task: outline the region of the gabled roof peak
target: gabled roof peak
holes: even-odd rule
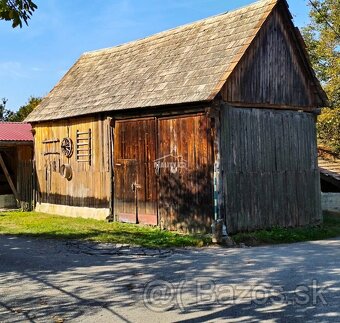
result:
[[[227,79],[251,43],[277,3],[285,0],[263,0],[242,8],[159,33],[149,37],[115,47],[92,52],[85,53],[66,74],[63,78],[28,117],[26,121],[35,122],[45,120],[52,120],[102,112],[136,108],[161,106],[184,103],[207,102],[212,100],[221,89]]]
[[[258,4],[267,3],[275,4],[279,1],[284,1],[282,0],[259,0],[249,5],[245,5],[234,9],[205,18],[191,22],[172,28],[144,37],[124,43],[118,45],[100,49],[88,51],[83,53],[82,55],[88,55],[106,52],[126,46],[130,46],[139,42],[148,41],[152,38],[160,38],[165,36],[170,33],[174,33],[179,32],[186,28],[193,28],[197,25],[211,22],[224,16],[234,14],[239,11],[247,9],[251,6]]]

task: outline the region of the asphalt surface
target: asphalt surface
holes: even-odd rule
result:
[[[0,236],[0,322],[193,322],[340,322],[340,239],[276,246],[225,249],[221,248],[188,249],[180,250],[150,250],[119,245],[101,245],[20,237]]]

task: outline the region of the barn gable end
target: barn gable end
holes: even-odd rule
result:
[[[306,57],[305,49],[305,45],[298,30],[293,25],[290,14],[285,3],[281,2],[273,11],[269,16],[252,43],[228,79],[221,92],[224,100],[233,104],[267,107],[274,107],[294,109],[302,109],[306,110],[327,104],[327,99],[324,94]]]

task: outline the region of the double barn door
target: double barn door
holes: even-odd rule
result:
[[[155,118],[132,120],[121,120],[115,122],[114,143],[114,212],[117,219],[123,222],[158,225],[171,230],[194,231],[203,230],[210,225],[213,213],[212,156],[212,141],[209,120],[204,114],[200,115],[171,118]]]

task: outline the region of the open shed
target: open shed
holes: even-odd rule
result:
[[[340,193],[340,159],[333,153],[328,149],[320,146],[318,149],[318,163],[320,171],[321,191],[324,192],[335,192]],[[339,209],[340,207],[340,201],[339,203]]]
[[[321,107],[327,105],[327,99],[311,67],[302,37],[293,24],[287,3],[282,0],[264,0],[239,9],[160,33],[150,37],[119,46],[83,54],[62,79],[27,118],[35,130],[34,139],[38,185],[37,210],[47,212],[73,216],[82,216],[128,222],[152,224],[168,229],[195,232],[209,232],[214,220],[223,219],[229,233],[279,226],[298,226],[321,221],[319,172],[317,162],[316,132],[315,119]]]
[[[0,122],[0,208],[12,208],[21,207],[24,209],[32,209],[33,189],[33,171],[32,167],[33,153],[33,137],[31,125],[26,123],[6,122]]]

